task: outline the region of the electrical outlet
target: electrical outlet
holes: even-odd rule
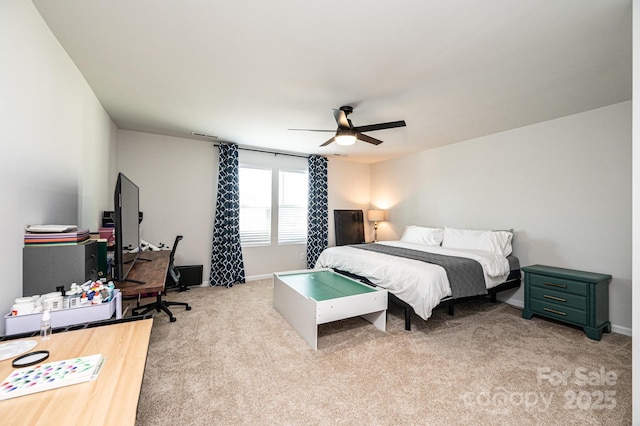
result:
[[[306,259],[306,252],[301,252],[300,255],[300,259],[302,260]]]

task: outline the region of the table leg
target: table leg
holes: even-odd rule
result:
[[[363,315],[361,317],[372,323],[376,328],[382,331],[386,331],[386,309],[381,311],[375,312]]]

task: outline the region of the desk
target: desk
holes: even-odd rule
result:
[[[129,279],[144,281],[144,284],[134,283],[126,281],[115,283],[124,296],[134,296],[147,293],[155,293],[156,297],[156,302],[147,304],[142,306],[138,306],[132,310],[132,315],[142,315],[154,310],[158,312],[163,311],[169,316],[170,322],[175,322],[176,320],[169,308],[171,306],[184,306],[187,311],[192,309],[186,302],[170,302],[162,300],[162,294],[164,290],[167,273],[170,261],[170,252],[166,251],[154,251],[150,252],[146,252],[141,256],[149,261],[138,259],[128,276]]]
[[[50,356],[45,362],[69,359],[75,357],[100,353],[107,358],[96,380],[0,401],[0,417],[3,425],[34,425],[38,424],[83,425],[134,425],[153,320],[148,319],[62,333],[53,334],[49,341],[40,342],[40,337],[26,338],[38,341],[38,345],[33,350],[50,350]],[[0,362],[0,381],[8,376],[14,369],[11,365],[12,358]]]
[[[148,251],[142,253],[127,276],[129,279],[143,281],[144,285],[133,282],[124,281],[115,283],[117,288],[119,289],[124,297],[131,296],[135,296],[146,293],[156,293],[164,291],[165,282],[169,265],[170,251]],[[141,259],[148,259],[151,261],[145,261]]]

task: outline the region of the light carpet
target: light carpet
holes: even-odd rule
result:
[[[439,308],[427,322],[414,316],[412,332],[405,332],[402,311],[390,309],[385,333],[359,317],[319,326],[318,351],[313,351],[280,314],[272,307],[273,280],[260,280],[232,287],[194,288],[184,293],[169,292],[167,300],[188,301],[194,309],[172,308],[178,322],[170,323],[166,314],[156,312],[137,414],[137,425],[207,425],[218,424],[355,425],[438,424],[532,425],[536,424],[631,425],[631,337],[606,333],[599,342],[588,339],[581,330],[536,317],[531,320],[522,319],[520,310],[507,304],[473,301],[457,305],[454,317]]]

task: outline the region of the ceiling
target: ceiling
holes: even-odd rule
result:
[[[242,146],[297,153],[345,156],[348,161],[371,163],[617,103],[631,99],[632,50],[631,0],[464,0],[342,1],[160,0],[33,0],[34,4],[119,128],[195,139],[192,131],[217,136],[221,142],[235,142]],[[405,119],[407,127],[368,133],[385,142],[377,146],[358,141],[353,147],[319,146],[333,134],[293,131],[289,128],[336,129],[332,109],[351,104],[355,111],[349,116],[355,126]]]

